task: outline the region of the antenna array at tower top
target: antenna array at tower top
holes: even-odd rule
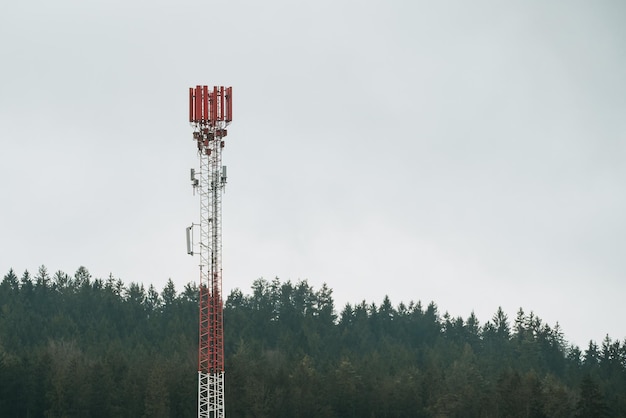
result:
[[[193,123],[206,123],[213,126],[222,121],[228,123],[232,121],[232,87],[214,86],[212,91],[206,86],[199,86],[189,88],[189,121]]]

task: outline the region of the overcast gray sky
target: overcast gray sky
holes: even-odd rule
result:
[[[333,290],[338,311],[347,302],[380,302],[386,293],[395,305],[412,300],[435,301],[441,310],[466,318],[473,309],[482,323],[490,319],[500,304],[512,320],[520,306],[551,324],[560,323],[568,340],[585,347],[589,339],[626,338],[626,219],[626,28],[626,3],[619,1],[278,1],[147,1],[9,0],[0,6],[0,273],[35,271],[42,264],[72,274],[82,264],[96,277],[155,284],[160,291],[169,277],[178,287],[198,279],[198,260],[186,255],[184,228],[199,219],[199,202],[189,184],[189,169],[198,163],[187,117],[188,87],[198,84],[234,86],[234,113],[223,158],[230,172],[223,207],[224,289],[240,288],[246,293],[255,278],[307,279],[317,289],[325,281]]]

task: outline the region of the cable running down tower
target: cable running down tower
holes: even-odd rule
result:
[[[197,246],[193,241],[193,225],[187,229],[187,249],[189,254],[193,255],[196,248],[200,256],[198,384],[198,418],[225,418],[224,393],[224,357],[222,281],[222,246],[221,201],[222,193],[227,180],[226,167],[222,165],[222,152],[227,132],[226,128],[232,120],[232,87],[215,86],[211,91],[207,86],[199,86],[189,88],[189,120],[193,128],[193,138],[196,143],[200,164],[199,172],[191,168],[191,179],[194,192],[198,189],[200,197],[200,236]]]

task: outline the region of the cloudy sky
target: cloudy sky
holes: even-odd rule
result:
[[[380,302],[386,293],[395,304],[412,300],[435,301],[441,310],[467,317],[473,309],[483,324],[501,305],[512,320],[520,306],[552,325],[559,321],[568,340],[585,347],[589,339],[626,338],[626,217],[626,34],[623,1],[308,1],[146,1],[10,0],[0,5],[0,273],[35,271],[41,265],[72,274],[82,264],[97,278],[112,276],[161,288],[170,277],[180,291],[185,283],[198,280],[198,260],[186,255],[184,227],[199,220],[199,202],[189,183],[189,169],[198,163],[187,115],[188,87],[198,84],[234,86],[234,115],[223,158],[230,174],[223,205],[224,287],[248,290],[254,279],[308,280],[317,289],[324,281],[333,289],[338,310],[347,302]]]

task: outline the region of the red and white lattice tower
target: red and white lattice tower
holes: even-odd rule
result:
[[[219,87],[197,86],[189,89],[189,120],[193,128],[193,139],[196,144],[200,163],[199,171],[191,170],[192,185],[199,190],[200,200],[200,236],[198,245],[190,244],[188,227],[188,253],[193,254],[192,248],[197,248],[200,256],[198,385],[198,417],[221,418],[225,417],[224,390],[224,348],[223,325],[222,274],[222,248],[221,199],[226,180],[226,168],[222,164],[222,152],[227,132],[226,128],[232,120],[232,87]]]

